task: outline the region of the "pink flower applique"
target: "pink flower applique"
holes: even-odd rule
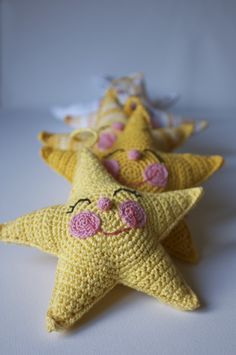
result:
[[[95,213],[88,211],[83,211],[76,215],[70,220],[69,225],[70,234],[81,239],[85,239],[93,236],[98,232],[100,228],[101,222],[100,218]]]
[[[141,205],[137,202],[130,200],[129,200],[122,203],[119,208],[119,212],[120,216],[124,223],[126,223],[129,227],[134,228],[138,228],[143,227],[146,223],[146,221],[147,217],[145,212]]]
[[[101,133],[97,145],[100,150],[105,150],[112,147],[112,146],[116,140],[117,139],[116,135],[110,132],[104,132],[106,133]]]
[[[155,186],[164,187],[167,185],[168,177],[168,171],[164,163],[156,163],[148,166],[147,167],[144,171],[144,177],[145,181],[149,182],[151,185]]]

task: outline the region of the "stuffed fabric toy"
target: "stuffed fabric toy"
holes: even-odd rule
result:
[[[58,261],[55,284],[46,318],[48,332],[70,327],[86,313],[94,304],[119,283],[123,284],[157,298],[160,301],[181,310],[193,310],[200,306],[197,297],[186,283],[163,248],[161,243],[171,230],[198,201],[202,193],[201,188],[159,194],[140,192],[136,190],[125,188],[111,177],[92,153],[85,149],[79,154],[79,163],[75,172],[72,191],[68,201],[65,205],[54,206],[39,210],[8,223],[0,225],[0,240],[9,243],[16,243],[39,248],[43,251],[58,256]]]
[[[180,116],[176,116],[161,109],[163,107],[168,107],[176,101],[177,97],[176,95],[170,95],[166,100],[153,100],[148,96],[143,73],[136,73],[127,77],[113,78],[108,76],[103,78],[108,83],[106,89],[112,88],[117,93],[118,99],[121,104],[124,104],[130,96],[135,96],[139,97],[143,104],[150,114],[153,126],[158,128],[163,127],[169,127],[178,126],[183,123],[193,123],[195,133],[202,131],[207,127],[207,122],[204,120],[196,121],[192,119],[188,119]],[[100,103],[98,101],[93,103],[84,109],[79,106],[73,106],[67,110],[59,109],[54,109],[52,113],[58,117],[65,114],[65,122],[75,128],[94,127],[94,123],[99,109]]]
[[[142,105],[141,101],[136,97],[130,97],[123,107],[118,100],[117,95],[113,90],[109,90],[106,94],[101,103],[96,119],[93,123],[95,130],[87,129],[83,129],[77,130],[71,133],[59,134],[55,134],[47,132],[42,132],[38,135],[41,142],[49,147],[70,150],[76,150],[84,144],[86,147],[91,146],[93,142],[95,142],[97,136],[97,149],[103,152],[111,149],[120,133],[121,134],[133,111],[138,105]],[[179,126],[180,127],[163,128],[157,129],[152,127],[152,134],[155,139],[155,143],[157,149],[162,151],[169,152],[183,144],[193,133],[194,127],[193,123],[186,123]]]
[[[151,128],[146,115],[146,111],[143,110],[142,106],[138,106],[133,113],[128,122],[123,132],[116,141],[111,152],[103,155],[98,154],[96,147],[93,150],[113,177],[127,187],[146,192],[159,193],[165,191],[172,191],[197,186],[207,179],[216,171],[220,168],[223,163],[223,158],[220,156],[212,156],[208,157],[189,154],[173,154],[163,153],[156,150],[151,132]],[[165,242],[165,246],[170,254],[185,261],[192,262],[196,262],[198,258],[198,254],[193,244],[189,230],[185,222],[181,221],[173,231],[171,235],[166,238]],[[76,170],[77,162],[77,152],[69,151],[44,147],[41,151],[41,155],[47,164],[72,182]]]
[[[136,73],[121,77],[116,77],[109,75],[98,76],[95,78],[96,84],[101,93],[101,99],[104,95],[104,92],[113,88],[119,97],[119,102],[123,105],[130,96],[135,96],[144,97],[146,101],[149,101],[151,106],[161,110],[166,110],[175,104],[179,100],[179,95],[175,93],[170,93],[166,95],[159,96],[154,99],[147,98],[146,90],[146,86],[143,73]],[[71,105],[65,108],[56,107],[52,109],[53,116],[62,120],[65,119],[66,123],[75,128],[85,128],[91,125],[90,117],[93,120],[100,105],[100,99],[86,104],[79,104]],[[77,121],[75,116],[80,116]]]

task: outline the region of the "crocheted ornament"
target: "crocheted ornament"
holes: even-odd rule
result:
[[[104,97],[102,101],[98,112],[96,121],[94,123],[94,128],[97,132],[98,140],[96,147],[98,152],[102,153],[111,149],[117,138],[123,131],[130,117],[139,105],[143,106],[140,100],[136,97],[129,98],[124,107],[120,105],[116,94],[113,90],[109,90]],[[188,124],[183,124],[178,127],[168,128],[152,129],[152,133],[156,143],[156,148],[162,151],[169,152],[183,144],[193,133],[194,125],[190,123]],[[72,150],[76,150],[81,147],[82,142],[86,143],[92,134],[92,130],[81,129],[70,134],[54,134],[46,132],[42,132],[38,135],[41,142],[49,147]],[[146,113],[149,120],[149,117],[147,111]]]
[[[189,118],[174,115],[164,110],[174,104],[179,97],[175,94],[169,95],[165,98],[158,98],[155,100],[151,99],[146,89],[146,85],[143,73],[135,73],[135,74],[122,77],[119,78],[107,77],[107,85],[106,89],[112,89],[117,95],[119,103],[124,104],[129,97],[134,96],[139,97],[145,107],[151,115],[152,123],[154,127],[176,127],[183,123],[192,123],[194,127],[194,133],[202,132],[207,126],[207,120],[196,120]],[[99,109],[99,104],[97,103],[91,105],[91,110],[87,110],[87,114],[78,110],[78,115],[76,116],[71,115],[65,118],[65,122],[71,126],[78,128],[81,128],[81,124],[87,123],[93,125],[96,120],[96,116]]]
[[[180,123],[176,128],[175,126],[171,127],[157,128],[152,123],[150,131],[153,137],[153,141],[155,145],[155,148],[161,151],[166,152],[170,152],[182,145],[194,132],[194,124],[190,122],[188,123]],[[124,106],[124,111],[129,118],[139,107],[142,112],[142,115],[146,116],[147,121],[151,124],[152,122],[150,114],[145,109],[143,104],[141,100],[137,97],[130,97],[127,101]]]
[[[119,99],[119,103],[124,104],[130,96],[136,96],[144,98],[148,101],[145,86],[144,77],[142,73],[135,73],[127,76],[116,78],[109,75],[97,76],[99,87],[102,91],[100,97],[104,97],[104,91],[111,89],[115,91]],[[65,123],[74,128],[94,127],[95,126],[97,111],[99,108],[101,100],[95,100],[97,101],[90,102],[86,104],[82,103],[68,106],[69,107],[56,107],[52,109],[52,112],[55,117],[65,121]],[[155,107],[163,110],[168,108],[175,104],[179,97],[179,95],[175,93],[171,93],[166,95],[160,95],[153,100],[151,104]]]
[[[174,154],[162,153],[156,150],[147,115],[140,105],[138,106],[129,120],[124,131],[118,138],[112,150],[109,154],[103,156],[99,156],[105,166],[111,175],[121,183],[126,186],[143,191],[147,191],[155,193],[166,191],[172,191],[197,186],[207,179],[223,165],[223,158],[220,156],[201,156],[189,154]],[[167,239],[168,252],[172,255],[188,262],[196,262],[198,259],[198,254],[191,237],[189,230],[183,220],[176,230],[176,238]],[[75,152],[58,150],[46,147],[41,150],[41,154],[46,163],[69,180],[72,182],[77,162],[77,156]],[[172,241],[178,238],[178,242],[172,245]],[[135,156],[138,159],[130,159],[130,153],[132,158]],[[185,244],[187,248],[183,252]],[[175,235],[175,230],[171,233]],[[176,249],[179,245],[180,249]]]
[[[132,189],[127,189],[114,180],[106,171],[95,157],[87,150],[82,150],[70,197],[66,204],[42,209],[5,224],[0,225],[0,240],[11,243],[24,244],[58,256],[58,263],[54,288],[46,319],[48,331],[52,331],[67,328],[71,326],[110,290],[119,283],[123,284],[155,297],[160,301],[182,310],[193,310],[200,306],[196,296],[183,279],[168,256],[160,243],[168,234],[171,230],[196,203],[202,194],[202,188],[197,188],[160,194],[140,193]],[[109,210],[101,208],[101,198],[109,199],[110,206]]]

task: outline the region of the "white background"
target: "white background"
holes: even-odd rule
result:
[[[236,72],[235,68],[236,58],[236,0],[145,0],[39,0],[2,0],[2,102],[5,107],[40,107],[55,104],[67,104],[81,100],[89,100],[96,96],[96,91],[92,89],[91,79],[94,75],[107,73],[120,75],[136,71],[143,71],[147,78],[149,87],[153,91],[165,92],[173,90],[183,95],[178,107],[208,110],[236,110]]]

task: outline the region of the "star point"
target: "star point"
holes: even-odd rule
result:
[[[58,256],[58,262],[55,283],[46,319],[48,331],[70,328],[78,320],[97,302],[108,292],[119,283],[124,284],[155,297],[159,300],[181,310],[195,310],[199,305],[197,297],[180,275],[160,242],[165,239],[170,230],[195,206],[202,194],[202,188],[197,188],[160,194],[141,193],[135,190],[126,188],[117,182],[109,175],[96,157],[88,149],[83,149],[79,158],[81,163],[77,166],[74,178],[72,192],[67,202],[63,205],[46,208],[19,218],[0,227],[0,240],[12,243],[19,243],[35,247]],[[104,205],[106,201],[110,202],[105,209]]]

